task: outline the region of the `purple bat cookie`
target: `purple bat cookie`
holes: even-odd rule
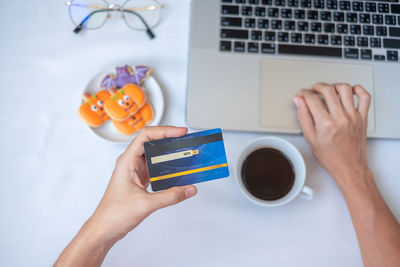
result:
[[[121,88],[125,85],[130,83],[140,85],[144,80],[148,78],[152,70],[150,67],[144,66],[136,66],[132,69],[130,66],[126,65],[123,67],[116,67],[116,75],[112,74],[107,75],[102,81],[100,86],[108,91],[110,88],[114,88],[118,89]]]

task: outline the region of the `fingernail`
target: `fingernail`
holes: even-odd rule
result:
[[[189,186],[191,187],[186,188],[184,192],[185,196],[185,198],[189,198],[195,195],[196,191],[195,187],[193,186]]]
[[[294,102],[297,108],[301,107],[302,106],[302,102],[296,97],[294,97]]]

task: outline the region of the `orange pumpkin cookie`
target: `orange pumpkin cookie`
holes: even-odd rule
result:
[[[113,123],[117,130],[121,133],[127,135],[131,135],[142,128],[147,125],[153,120],[154,116],[154,112],[150,104],[147,103],[135,114],[131,116],[128,120],[124,121],[119,121],[113,120]]]
[[[110,97],[110,93],[104,90],[99,90],[96,94],[92,95],[86,92],[83,95],[84,104],[83,102],[79,109],[79,114],[82,120],[87,124],[92,127],[98,127],[102,125],[106,121],[110,118],[105,112],[104,108],[104,104]]]
[[[127,84],[122,88],[118,90],[114,89],[115,88],[109,89],[112,95],[110,99],[106,101],[104,107],[106,112],[113,120],[122,121],[127,120],[130,116],[135,114],[146,102],[146,97],[144,93],[140,87],[134,84]]]

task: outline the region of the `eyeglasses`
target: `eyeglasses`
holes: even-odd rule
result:
[[[151,39],[155,38],[152,28],[156,27],[159,23],[163,6],[154,0],[128,0],[122,5],[109,4],[103,0],[72,0],[65,3],[68,6],[70,19],[76,27],[73,32],[77,34],[84,29],[89,30],[97,29],[103,26],[107,19],[111,17],[111,12],[116,11],[121,12],[121,16],[124,20],[128,27],[134,30],[141,30],[145,31]]]

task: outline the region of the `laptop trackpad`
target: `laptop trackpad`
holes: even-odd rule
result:
[[[296,111],[293,101],[293,97],[300,89],[310,89],[312,85],[318,82],[333,83],[349,83],[350,85],[361,84],[373,95],[373,69],[371,65],[367,64],[351,64],[319,62],[294,60],[261,60],[260,87],[261,91],[260,116],[260,122],[263,127],[282,129],[295,132],[301,129],[297,120]],[[368,121],[368,131],[374,131],[374,107],[372,98]]]

